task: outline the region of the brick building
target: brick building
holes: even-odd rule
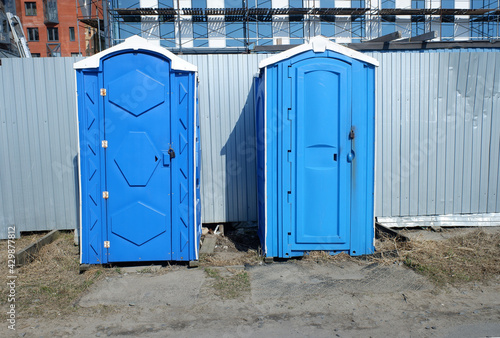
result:
[[[78,24],[76,6],[75,1],[39,0],[32,0],[28,1],[20,0],[16,0],[16,13],[21,20],[32,56],[36,57],[57,56],[72,56],[81,53],[85,55],[89,54],[86,48],[86,39],[87,29],[84,25],[80,24],[80,29],[78,30]],[[78,39],[78,31],[80,32],[80,39]],[[80,49],[77,43],[80,41]]]

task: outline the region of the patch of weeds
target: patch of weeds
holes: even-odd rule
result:
[[[40,293],[44,294],[43,293],[51,295],[56,295],[57,293],[57,289],[49,286],[42,285],[39,287]]]
[[[417,272],[428,277],[439,286],[447,283],[456,284],[466,282],[487,280],[500,274],[500,233],[494,234],[488,234],[481,230],[477,230],[467,234],[454,237],[441,241],[423,240],[415,239],[405,243],[397,243],[393,241],[382,243],[379,247],[396,248],[398,257],[383,258],[376,261],[380,263],[391,264],[395,261],[400,261]]]
[[[141,274],[154,273],[158,271],[152,267],[145,267],[145,268],[138,270],[137,273]]]
[[[242,296],[250,290],[250,280],[247,271],[232,271],[228,269],[228,275],[222,275],[220,271],[216,269],[210,268],[205,268],[205,271],[210,278],[214,279],[212,286],[216,295],[224,299],[232,299],[237,298]]]
[[[63,233],[52,243],[42,247],[39,253],[32,262],[16,269],[18,276],[18,282],[16,302],[19,312],[19,318],[34,317],[42,316],[48,318],[74,311],[74,305],[87,289],[106,274],[106,270],[99,266],[93,267],[83,274],[79,274],[79,248],[73,244],[74,236],[72,232]],[[7,243],[0,242],[0,260],[7,251],[3,249]],[[0,293],[5,293],[5,286],[0,284]],[[7,274],[4,267],[0,266],[0,273]]]
[[[209,277],[217,279],[220,279],[221,277],[219,271],[215,269],[211,268],[205,268],[205,271]]]
[[[94,284],[94,281],[92,280],[86,280],[85,282],[84,280],[83,287],[86,289],[90,287],[90,286]]]

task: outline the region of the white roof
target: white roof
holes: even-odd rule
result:
[[[123,50],[143,50],[152,51],[163,55],[171,60],[171,68],[175,70],[190,71],[197,72],[197,67],[194,65],[182,59],[166,49],[160,46],[150,43],[145,39],[136,35],[125,39],[124,42],[103,51],[92,56],[86,58],[74,64],[74,69],[79,69],[98,68],[101,59],[108,55],[108,54]]]
[[[364,62],[379,66],[379,62],[375,59],[367,55],[333,42],[320,35],[310,39],[309,43],[306,43],[270,57],[263,60],[259,63],[259,68],[263,68],[273,64],[309,50],[312,50],[318,53],[326,50],[330,50]]]

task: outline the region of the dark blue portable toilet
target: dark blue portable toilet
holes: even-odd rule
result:
[[[197,68],[163,48],[149,43],[143,38],[133,36],[120,44],[76,63],[77,99],[79,132],[81,260],[81,264],[99,264],[117,262],[158,261],[193,261],[198,259],[198,250],[201,231],[198,159],[199,149],[196,93]]]
[[[261,61],[259,76],[256,80],[256,109],[259,235],[264,256],[285,258],[303,255],[310,251],[326,251],[332,254],[344,252],[354,255],[371,254],[374,250],[374,217],[373,213],[374,193],[374,69],[379,63],[371,57],[334,43],[319,35],[307,43]]]

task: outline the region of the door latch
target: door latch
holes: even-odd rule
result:
[[[171,159],[175,158],[176,154],[175,156],[175,152],[171,147],[168,149],[168,153],[170,157],[170,159]]]
[[[349,133],[349,139],[351,139],[351,140],[355,138],[355,135],[354,128],[351,128],[350,132]]]

